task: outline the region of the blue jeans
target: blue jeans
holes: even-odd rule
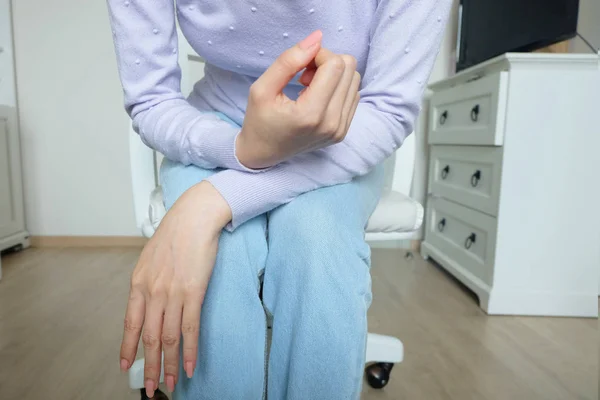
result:
[[[216,399],[264,399],[266,394],[270,400],[305,399],[359,399],[364,366],[367,325],[366,314],[371,301],[370,250],[364,239],[365,226],[379,199],[383,178],[382,167],[349,183],[315,190],[299,196],[291,202],[245,223],[232,232],[222,231],[217,258],[202,308],[197,367],[191,380],[186,377],[182,366],[174,397],[181,400]],[[161,182],[167,209],[190,187],[216,172],[165,160],[161,168]],[[267,325],[270,319],[272,326],[270,349],[267,342]]]

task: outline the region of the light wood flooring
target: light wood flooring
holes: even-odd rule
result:
[[[440,269],[417,256],[407,261],[402,250],[377,249],[373,253],[373,283],[374,301],[369,314],[370,331],[400,337],[405,346],[405,361],[394,368],[390,383],[384,390],[364,389],[363,399],[442,400],[502,400],[506,399],[543,400],[598,399],[599,328],[597,319],[502,317],[488,317],[479,309],[473,296]],[[118,351],[129,276],[139,252],[138,248],[89,249],[31,249],[2,257],[4,277],[0,282],[0,400],[79,399],[85,400],[135,399],[140,397],[127,387],[127,378],[118,370]]]

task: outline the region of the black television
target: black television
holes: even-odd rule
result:
[[[526,52],[538,49],[560,41],[573,38],[576,34],[579,4],[579,0],[460,0],[459,7],[459,19],[457,43],[457,58],[456,71],[462,70],[507,52]]]

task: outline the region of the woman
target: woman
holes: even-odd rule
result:
[[[117,57],[127,110],[143,142],[167,156],[160,174],[168,213],[142,253],[133,274],[121,352],[121,369],[130,368],[141,336],[145,352],[145,388],[150,397],[157,387],[163,350],[166,385],[179,399],[318,399],[359,398],[365,352],[366,314],[370,301],[369,248],[364,241],[364,227],[378,200],[382,174],[378,165],[395,150],[411,132],[428,76],[436,58],[451,0],[291,1],[282,2],[177,0],[175,7],[172,0],[108,0]],[[186,101],[180,90],[175,13],[187,41],[207,61],[205,75]],[[272,319],[272,343],[266,348],[267,320]]]

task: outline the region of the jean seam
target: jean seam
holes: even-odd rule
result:
[[[267,308],[261,298],[261,301],[265,315],[265,330],[264,345],[263,382],[263,389],[262,400],[267,400],[268,373],[269,359],[269,342],[268,338],[269,334],[269,321],[272,317],[271,312]],[[262,276],[262,282],[261,284],[264,290],[264,274],[265,270],[264,268],[259,271],[258,277],[260,281]],[[264,298],[264,291],[263,295]]]

